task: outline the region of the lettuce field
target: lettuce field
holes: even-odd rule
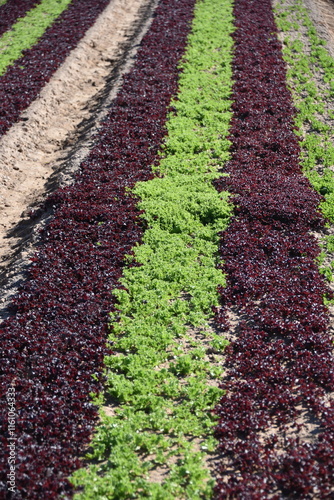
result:
[[[0,2],[0,174],[1,246],[1,396],[0,499],[36,499],[119,500],[150,498],[157,500],[236,499],[334,499],[334,277],[334,4],[329,0],[4,0]]]

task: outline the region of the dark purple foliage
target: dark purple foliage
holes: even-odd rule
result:
[[[237,498],[247,499],[280,498],[333,498],[334,476],[334,447],[333,402],[325,404],[325,394],[334,389],[334,371],[332,343],[327,332],[328,314],[322,296],[329,293],[315,263],[319,250],[315,239],[309,231],[323,228],[324,221],[317,208],[321,199],[301,173],[298,140],[293,131],[294,108],[286,84],[286,73],[271,7],[270,0],[236,0],[234,10],[236,30],[234,34],[235,43],[233,101],[234,114],[231,127],[232,157],[227,166],[228,177],[221,178],[215,183],[219,190],[227,189],[234,194],[235,215],[228,229],[221,235],[220,254],[227,274],[228,287],[220,290],[224,308],[216,314],[217,324],[227,329],[226,310],[229,306],[238,316],[236,339],[227,349],[228,377],[221,387],[227,391],[216,410],[219,420],[216,432],[227,469],[222,464],[215,494],[216,499]],[[306,433],[307,438],[303,439],[303,428],[307,424]],[[309,440],[311,428],[314,436]]]
[[[0,6],[0,36],[6,31],[10,29],[14,23],[18,20],[18,18],[24,17],[27,12],[39,4],[42,0],[7,0],[5,4]]]
[[[103,382],[101,372],[104,357],[109,351],[105,344],[109,311],[118,310],[111,292],[118,287],[124,264],[124,257],[141,238],[143,223],[136,205],[137,200],[125,190],[133,187],[136,182],[152,178],[151,165],[158,161],[157,153],[166,133],[165,126],[170,99],[176,92],[179,71],[177,65],[183,53],[193,14],[194,0],[161,0],[150,28],[143,40],[132,69],[124,78],[124,83],[96,140],[96,145],[81,166],[74,185],[57,191],[47,201],[55,209],[54,218],[43,233],[39,252],[34,258],[29,272],[30,276],[15,300],[15,314],[2,325],[0,370],[2,375],[2,397],[13,378],[16,384],[18,449],[16,475],[18,491],[12,498],[47,499],[55,498],[62,493],[71,494],[71,487],[66,478],[80,465],[79,457],[87,445],[97,417],[96,408],[90,403],[89,392],[100,392]],[[0,498],[6,498],[6,479],[8,455],[6,405],[2,404],[2,457]]]
[[[38,43],[30,49],[24,51],[23,56],[7,69],[6,73],[0,77],[0,136],[4,134],[19,118],[22,111],[26,109],[37,96],[43,87],[50,79],[54,72],[58,69],[70,52],[79,42],[86,32],[94,23],[99,15],[111,1],[109,0],[73,0],[69,6],[55,21],[52,26],[48,28]]]

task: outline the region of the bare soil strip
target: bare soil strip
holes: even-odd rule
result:
[[[121,74],[131,66],[136,49],[150,22],[152,10],[156,4],[156,0],[133,0],[125,3],[121,0],[113,0],[96,22],[43,89],[40,95],[21,116],[21,120],[12,127],[0,140],[0,282],[4,285],[11,278],[11,284],[3,289],[4,295],[1,301],[6,303],[15,290],[18,282],[17,270],[10,266],[22,249],[22,245],[30,239],[32,226],[36,226],[36,220],[31,220],[31,207],[40,206],[47,194],[58,186],[71,181],[73,173],[92,145],[92,136],[106,113],[106,107],[116,94]],[[26,253],[18,267],[22,269],[27,262]]]
[[[313,22],[318,30],[319,36],[326,40],[328,49],[332,57],[334,57],[334,3],[330,0],[304,0],[304,4],[309,11]]]

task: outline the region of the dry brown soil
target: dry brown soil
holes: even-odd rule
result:
[[[40,95],[22,115],[25,120],[17,123],[0,140],[0,225],[1,229],[0,254],[3,266],[6,262],[6,257],[14,241],[4,238],[9,229],[18,222],[23,212],[40,197],[45,190],[45,183],[68,153],[68,149],[74,144],[80,133],[80,124],[91,115],[101,90],[105,87],[107,79],[113,68],[113,63],[119,60],[126,39],[134,29],[134,24],[140,15],[140,10],[148,4],[148,0],[134,0],[126,2],[122,0],[114,0],[99,17],[97,21],[44,88]]]
[[[0,285],[2,289],[0,300],[0,315],[5,316],[4,308],[24,277],[24,270],[29,263],[28,257],[34,250],[35,243],[38,239],[38,229],[43,222],[39,219],[32,221],[29,215],[31,209],[36,209],[50,192],[59,186],[71,182],[75,171],[92,146],[92,137],[106,113],[106,107],[115,96],[124,73],[130,68],[140,40],[149,26],[157,0],[111,0],[109,5],[100,16],[41,92],[39,96],[21,116],[23,120],[15,124],[11,128],[0,140]],[[49,214],[43,214],[44,222]]]

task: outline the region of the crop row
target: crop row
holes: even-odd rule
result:
[[[121,499],[150,497],[171,500],[175,498],[211,498],[214,481],[210,476],[206,459],[215,452],[217,444],[213,438],[214,417],[211,411],[222,395],[216,380],[221,378],[223,354],[227,341],[211,328],[212,308],[219,305],[217,286],[226,284],[221,269],[217,268],[218,232],[227,227],[231,210],[227,193],[218,193],[212,183],[229,156],[229,143],[226,139],[231,113],[232,6],[230,0],[206,0],[197,3],[179,81],[179,90],[167,123],[168,133],[159,164],[153,169],[159,174],[154,179],[136,183],[133,193],[140,198],[139,206],[146,228],[141,245],[135,247],[133,256],[127,260],[132,266],[124,270],[121,282],[125,288],[115,291],[119,309],[113,316],[112,329],[109,339],[117,355],[106,356],[106,380],[104,397],[101,403],[101,421],[96,429],[88,457],[89,468],[78,470],[72,478],[76,486],[85,487],[77,498],[98,498]]]
[[[124,78],[123,84],[97,137],[95,146],[81,166],[75,182],[72,186],[58,191],[48,199],[47,205],[54,207],[54,217],[43,233],[40,247],[29,270],[29,277],[16,298],[12,316],[2,324],[1,365],[3,396],[10,384],[15,383],[17,409],[16,432],[18,439],[16,446],[16,482],[18,491],[12,498],[53,498],[71,489],[66,477],[79,465],[78,457],[87,443],[97,416],[96,407],[91,403],[89,394],[100,391],[103,377],[101,371],[104,355],[109,351],[106,346],[106,327],[110,310],[116,311],[111,291],[122,286],[119,281],[125,262],[125,256],[131,253],[131,248],[140,241],[144,223],[139,218],[140,212],[136,207],[136,198],[127,192],[135,183],[152,177],[151,167],[157,159],[157,153],[165,133],[167,110],[171,97],[176,91],[179,71],[177,65],[183,53],[192,17],[194,0],[173,1],[161,0],[152,24],[143,40],[132,69]],[[7,415],[2,413],[1,495],[8,493],[6,479],[8,452],[8,428]],[[71,30],[75,38],[80,30],[74,24]],[[36,78],[35,67],[29,66],[32,70],[31,80]],[[81,1],[79,10],[77,1],[74,6],[84,16]],[[85,11],[91,22],[93,9]]]
[[[4,2],[0,2],[0,36],[12,26],[15,21],[19,18],[24,16],[28,11],[36,6],[42,0],[25,0],[18,2],[15,0],[8,0]]]
[[[320,249],[310,231],[321,230],[325,222],[318,209],[322,196],[316,193],[301,172],[299,139],[294,132],[295,111],[286,84],[286,73],[270,1],[236,0],[234,11],[236,29],[233,68],[233,115],[231,128],[232,158],[225,169],[229,175],[216,183],[219,189],[228,189],[233,195],[236,216],[222,236],[220,251],[227,277],[227,288],[220,291],[226,314],[217,314],[217,323],[227,327],[227,310],[232,311],[237,317],[236,338],[227,349],[228,376],[221,387],[228,392],[217,409],[220,419],[217,431],[225,465],[221,467],[221,477],[216,488],[216,497],[279,498],[283,495],[289,498],[325,498],[332,490],[334,480],[333,467],[333,402],[326,400],[326,394],[334,389],[332,342],[327,332],[328,322],[327,310],[323,303],[323,296],[331,297],[315,261]],[[317,429],[312,438],[303,440],[303,431],[306,435],[314,422]],[[236,471],[229,476],[226,469]]]
[[[24,51],[32,47],[40,38],[44,33],[48,27],[52,25],[59,16],[70,4],[71,0],[60,0],[56,3],[52,0],[42,0],[40,4],[33,9],[26,13],[24,17],[17,20],[11,28],[11,29],[5,32],[0,39],[0,49],[1,53],[0,68],[0,75],[5,73],[7,67],[22,56]]]
[[[287,77],[298,113],[295,121],[302,139],[300,143],[302,154],[301,159],[304,173],[309,179],[313,187],[324,197],[320,205],[321,210],[330,223],[334,224],[334,173],[332,168],[334,161],[334,147],[332,143],[332,138],[334,134],[334,110],[332,104],[334,92],[333,76],[334,62],[324,46],[324,41],[319,38],[306,10],[299,0],[292,5],[278,5],[277,10],[277,23],[284,37],[283,56],[289,66]],[[320,269],[329,281],[333,281],[334,259],[334,236],[330,227],[326,227],[329,234],[323,234],[321,244],[323,250],[319,257]],[[290,32],[293,28],[293,39]]]
[[[10,64],[5,73],[0,76],[0,136],[4,134],[13,124],[20,119],[20,115],[38,95],[45,84],[64,61],[66,57],[77,44],[87,31],[94,23],[99,15],[109,3],[110,0],[73,0],[67,9],[63,10],[67,4],[67,0],[62,0],[61,8],[63,12],[54,20],[53,16],[52,12],[57,12],[54,1],[50,3],[50,17],[45,17],[39,5],[29,13],[29,18],[37,13],[37,17],[43,20],[39,25],[42,31],[30,29],[27,34],[24,18],[18,22],[18,33],[23,36],[20,44],[12,43],[6,49],[4,60]],[[49,18],[55,21],[47,28],[41,37],[42,32],[48,24]],[[2,38],[12,36],[8,31],[0,40],[0,47]],[[25,48],[22,57],[17,58],[23,48]],[[36,43],[32,47],[30,43]]]

